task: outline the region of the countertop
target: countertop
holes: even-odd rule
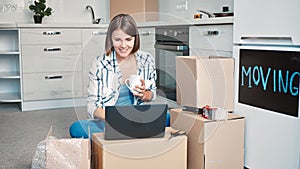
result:
[[[229,17],[221,17],[211,18],[195,19],[185,20],[181,19],[169,21],[161,21],[149,22],[137,23],[138,27],[143,27],[160,26],[171,26],[188,25],[203,25],[220,24],[233,24],[233,17],[231,16]]]
[[[223,24],[233,24],[233,17],[216,17],[218,18],[213,18],[193,19],[187,20],[181,19],[169,21],[159,21],[145,22],[137,23],[138,27],[149,27],[164,26],[168,26],[189,25],[202,25]],[[16,23],[4,22],[0,22],[0,28],[85,28],[89,29],[98,28],[107,28],[109,24],[100,24],[80,23],[45,23],[41,24],[25,23]]]

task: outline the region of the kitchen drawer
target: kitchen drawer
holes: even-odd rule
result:
[[[81,30],[79,29],[37,29],[31,28],[33,29],[21,29],[21,44],[81,44]]]
[[[82,97],[83,96],[82,85],[82,72],[62,72],[60,73],[41,73],[27,74],[23,74],[23,90],[24,94],[23,95],[24,101],[37,100],[59,99],[70,98]]]
[[[82,71],[81,46],[79,45],[22,45],[22,57],[23,73],[51,72],[68,71]]]
[[[191,26],[189,31],[189,36],[190,42],[189,44],[190,48],[195,49],[219,50],[222,51],[232,51],[233,45],[233,26],[231,25],[209,25],[205,26]]]

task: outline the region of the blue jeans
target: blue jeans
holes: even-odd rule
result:
[[[91,138],[92,134],[92,133],[96,133],[103,132],[105,126],[105,122],[101,120],[94,120],[90,119],[92,120],[79,120],[75,122],[71,125],[69,129],[70,135],[73,138]],[[90,137],[89,134],[89,130],[90,132]]]

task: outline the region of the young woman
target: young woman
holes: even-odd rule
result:
[[[150,53],[139,51],[140,41],[138,30],[135,21],[130,15],[124,14],[119,14],[112,19],[109,25],[106,38],[105,47],[106,53],[101,56],[96,57],[93,63],[89,73],[88,100],[87,108],[90,120],[81,120],[72,124],[70,128],[70,133],[71,137],[83,137],[87,138],[88,128],[90,129],[90,133],[98,132],[102,132],[104,128],[105,112],[105,106],[114,105],[140,104],[146,101],[154,100],[156,96],[156,73],[154,60]],[[125,80],[131,75],[139,75],[141,78],[141,84],[134,87],[134,92],[130,91],[125,84]]]

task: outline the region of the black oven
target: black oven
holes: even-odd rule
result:
[[[177,56],[189,56],[189,44],[188,46],[189,38],[189,30],[188,26],[179,26],[173,27],[167,26],[165,27],[156,27],[156,40],[155,47],[156,57],[155,59],[157,71],[157,94],[161,96],[171,100],[176,101],[176,71],[175,62]]]

